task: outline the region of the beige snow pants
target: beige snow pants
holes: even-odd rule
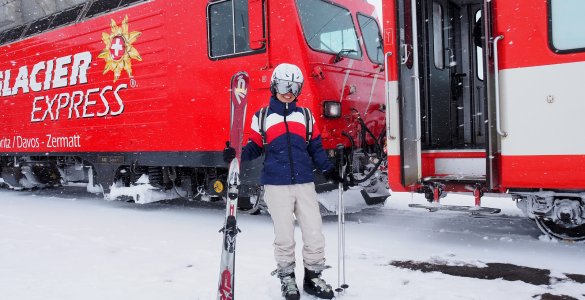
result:
[[[316,194],[314,183],[310,183],[289,185],[265,185],[265,191],[264,198],[270,212],[273,221],[275,237],[274,244],[274,254],[279,269],[286,268],[294,266],[295,258],[295,241],[294,237],[295,223],[295,217],[301,229],[303,244],[302,255],[303,253],[304,266],[311,270],[324,266],[325,260],[324,256],[325,240],[322,231],[322,221]]]

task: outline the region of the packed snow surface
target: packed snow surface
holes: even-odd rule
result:
[[[223,203],[175,201],[168,203],[152,203],[143,205],[118,201],[105,201],[102,197],[87,193],[83,187],[65,187],[56,189],[32,191],[0,190],[0,299],[76,299],[141,299],[216,299],[222,236],[218,231],[223,224],[225,212]],[[502,208],[502,213],[495,216],[473,217],[465,213],[442,211],[432,213],[407,207],[409,203],[425,203],[420,195],[394,193],[383,206],[367,207],[356,190],[344,193],[347,205],[346,230],[346,277],[349,288],[336,299],[540,299],[543,294],[562,295],[585,300],[585,284],[569,279],[566,274],[585,274],[585,244],[552,241],[541,234],[534,222],[522,216],[510,198],[485,198],[483,205]],[[269,274],[275,267],[272,248],[273,232],[270,217],[265,214],[257,216],[239,213],[238,224],[242,231],[237,240],[235,295],[238,300],[281,299],[279,280]],[[505,263],[526,267],[550,270],[550,281],[546,284],[532,284],[517,280],[494,279],[490,280],[449,275],[442,272],[423,272],[395,266],[395,262],[421,262],[452,267],[486,268],[490,263]],[[337,215],[324,216],[324,230],[327,241],[326,256],[332,268],[324,272],[324,278],[336,288],[337,284]],[[447,204],[473,205],[473,197],[452,194],[443,200]],[[301,236],[297,228],[297,282],[301,284],[302,273]],[[338,192],[320,195],[320,201],[334,211]],[[314,299],[303,292],[302,299]]]

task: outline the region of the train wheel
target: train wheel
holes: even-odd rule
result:
[[[536,217],[535,220],[538,226],[545,234],[556,239],[567,241],[581,241],[585,240],[585,224],[580,225],[572,227],[568,227],[563,224],[558,224],[551,220],[547,220],[541,217]]]

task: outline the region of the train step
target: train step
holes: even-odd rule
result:
[[[479,206],[459,206],[455,205],[427,204],[409,204],[409,207],[418,208],[422,208],[426,209],[430,212],[435,212],[440,210],[455,211],[464,212],[468,212],[472,214],[496,214],[501,212],[501,209],[497,208],[483,207]]]

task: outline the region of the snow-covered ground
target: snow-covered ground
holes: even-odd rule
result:
[[[217,231],[223,223],[224,207],[221,203],[193,203],[176,201],[170,204],[153,203],[144,205],[104,200],[77,186],[43,191],[19,191],[0,190],[0,299],[85,299],[216,299],[221,236]],[[567,274],[585,274],[585,244],[556,242],[543,237],[533,222],[522,217],[510,198],[487,198],[483,205],[503,208],[501,215],[478,218],[455,212],[429,212],[409,208],[407,204],[425,202],[419,195],[393,194],[383,206],[366,208],[357,191],[348,191],[346,195],[348,210],[346,229],[347,253],[347,283],[351,286],[337,299],[540,299],[542,294],[563,295],[585,300],[585,284],[567,278]],[[256,216],[239,214],[238,220],[242,233],[238,236],[236,264],[236,299],[281,299],[279,281],[269,275],[274,268],[272,245],[273,235],[271,220],[267,215]],[[486,268],[489,263],[504,263],[549,270],[551,279],[548,284],[537,284],[499,279],[490,280],[448,275],[440,272],[425,273],[395,266],[397,261],[424,262],[440,266]],[[337,286],[337,216],[324,216],[328,263],[334,267],[324,272],[325,280]],[[446,198],[445,203],[453,202],[472,206],[473,198],[454,195]],[[337,193],[333,192],[322,196],[324,203],[335,202]],[[301,239],[298,231],[297,258],[301,263]],[[300,262],[297,267],[298,276],[303,277]],[[313,299],[304,293],[301,299]]]

